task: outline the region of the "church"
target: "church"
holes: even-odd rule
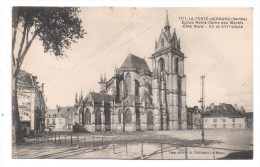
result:
[[[149,59],[153,62],[151,71],[146,60],[132,54],[127,56],[120,68],[115,69],[113,77],[109,79],[101,75],[99,83],[100,87],[100,92],[91,92],[84,98],[82,94],[75,97],[75,122],[91,132],[104,131],[148,131],[171,130],[183,130],[187,129],[186,89],[186,76],[184,72],[184,61],[185,57],[181,50],[181,44],[175,29],[172,34],[168,18],[168,13],[166,12],[165,24],[160,34],[158,41],[155,41],[155,51]]]

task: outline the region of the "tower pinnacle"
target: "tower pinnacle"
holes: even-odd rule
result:
[[[78,102],[78,98],[77,93],[76,91],[75,98],[75,104],[79,103]]]
[[[168,16],[168,10],[166,10],[166,16],[165,25],[165,29],[168,28],[170,28]]]
[[[171,36],[170,30],[170,26],[168,16],[168,10],[166,10],[166,15],[165,26],[164,27],[165,33],[168,39],[170,40]]]

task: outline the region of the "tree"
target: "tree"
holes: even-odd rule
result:
[[[65,50],[71,48],[71,43],[76,43],[76,40],[84,37],[85,33],[86,34],[82,26],[82,21],[78,15],[80,11],[79,8],[73,7],[14,7],[13,10],[12,26],[13,30],[12,35],[12,90],[12,122],[13,138],[14,142],[18,144],[24,142],[24,139],[20,127],[20,121],[18,104],[17,93],[17,87],[18,75],[22,65],[24,59],[29,49],[31,48],[33,41],[37,39],[41,41],[45,52],[49,52],[53,55],[60,57],[66,56]]]

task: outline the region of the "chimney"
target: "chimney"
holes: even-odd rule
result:
[[[234,104],[235,111],[236,110],[238,110],[238,108],[237,104]]]
[[[210,106],[210,110],[214,110],[215,105],[213,104],[215,103],[211,103]]]

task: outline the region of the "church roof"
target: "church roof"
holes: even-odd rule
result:
[[[144,69],[145,71],[149,71],[150,73],[150,70],[145,60],[146,59],[143,59],[135,55],[131,54],[129,54],[123,63],[121,67],[122,68],[131,68]]]
[[[112,95],[103,94],[103,93],[90,92],[86,97],[84,100],[84,101],[89,102],[91,101],[91,103],[94,99],[95,102],[102,102],[104,100],[105,103],[108,103],[112,101]]]

